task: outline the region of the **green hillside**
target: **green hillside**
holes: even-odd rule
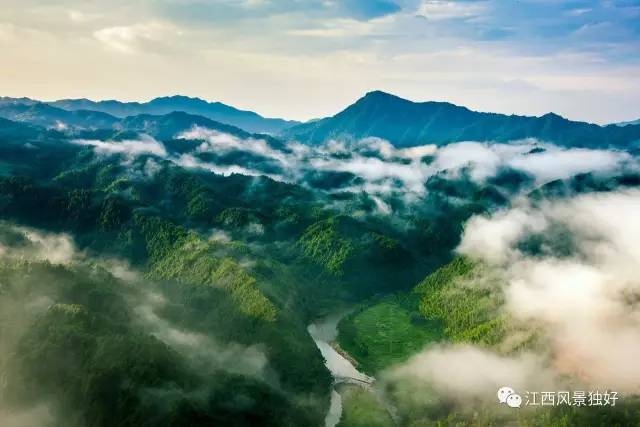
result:
[[[506,356],[548,348],[535,325],[522,325],[506,314],[502,274],[488,264],[459,255],[456,250],[470,223],[527,201],[531,210],[584,194],[632,193],[640,185],[630,149],[612,171],[583,172],[539,184],[537,175],[505,162],[478,178],[475,164],[441,167],[441,153],[415,155],[374,141],[342,147],[337,143],[315,147],[253,134],[185,113],[131,117],[99,128],[49,129],[49,122],[35,123],[33,104],[16,121],[0,120],[0,416],[49,413],[49,426],[176,425],[234,425],[323,426],[334,386],[343,394],[343,425],[388,425],[391,417],[407,425],[451,424],[472,425],[468,417],[437,396],[418,409],[401,399],[402,388],[387,380],[387,374],[430,346],[471,345]],[[367,388],[339,387],[308,328],[321,319],[349,312],[337,325],[337,336],[324,342],[354,361],[358,370],[379,379]],[[554,224],[553,233],[534,233],[516,244],[519,251],[532,257],[566,257],[576,249],[571,229]],[[573,425],[586,419],[635,421],[637,408],[632,401],[624,411],[562,411],[521,418],[522,425]],[[559,149],[540,143],[533,145],[498,145],[495,152],[522,150],[518,161],[538,161],[537,156]],[[176,137],[195,123],[212,131],[189,139]],[[478,407],[478,419],[489,419],[494,414]]]
[[[283,131],[286,136],[317,144],[332,139],[356,140],[368,137],[384,138],[399,148],[430,144],[442,145],[454,142],[467,141],[509,141],[527,138],[536,138],[566,146],[624,146],[640,139],[640,127],[631,125],[622,127],[614,125],[603,127],[593,124],[571,121],[552,113],[539,117],[532,117],[479,112],[445,102],[414,102],[380,91],[374,91],[368,93],[356,102],[334,116],[294,126]]]

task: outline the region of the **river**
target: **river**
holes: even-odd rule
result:
[[[375,378],[369,376],[359,371],[351,362],[332,347],[331,344],[337,337],[337,326],[339,322],[349,312],[341,312],[319,320],[308,326],[308,331],[325,360],[325,364],[331,373],[334,379],[331,394],[331,401],[329,410],[325,419],[325,427],[335,427],[340,420],[342,413],[342,399],[340,394],[336,390],[337,385],[343,383],[350,383],[362,386],[370,390]]]

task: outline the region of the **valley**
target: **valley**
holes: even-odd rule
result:
[[[629,425],[638,420],[636,366],[626,356],[633,347],[637,249],[635,243],[640,170],[633,126],[621,133],[601,126],[591,134],[603,143],[577,144],[565,135],[516,133],[514,140],[466,141],[463,126],[453,140],[390,141],[375,133],[342,138],[340,126],[322,143],[293,132],[289,137],[259,134],[186,112],[123,117],[14,100],[0,108],[9,119],[0,120],[0,373],[0,415],[17,427],[26,420],[37,426],[178,425],[256,425],[291,426],[544,425]],[[506,383],[520,389],[608,387],[625,396],[617,407],[584,408],[566,407],[509,409],[495,403],[495,391]],[[385,123],[387,95],[375,93],[345,111],[376,105],[369,120]],[[597,125],[564,124],[583,133]]]
[[[1,0],[0,25],[0,427],[640,427],[640,33],[640,0]]]

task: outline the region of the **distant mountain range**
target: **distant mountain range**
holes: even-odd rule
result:
[[[613,125],[603,127],[595,124],[571,121],[552,113],[539,117],[533,117],[477,112],[453,104],[442,102],[414,102],[380,91],[375,91],[368,94],[335,116],[295,126],[284,131],[284,136],[311,143],[318,143],[331,139],[360,139],[366,137],[377,137],[389,140],[394,146],[405,147],[426,144],[444,144],[463,141],[509,141],[531,137],[569,146],[596,146],[623,145],[640,140],[640,126],[629,126],[621,127]]]
[[[9,105],[18,106],[43,104],[69,111],[89,111],[105,113],[117,118],[140,115],[165,115],[177,111],[200,116],[222,123],[231,125],[253,133],[261,133],[276,134],[289,127],[300,123],[281,119],[266,118],[254,112],[241,110],[219,102],[208,102],[199,98],[194,98],[182,96],[172,96],[156,98],[146,103],[130,102],[122,102],[113,100],[96,102],[86,99],[69,99],[50,102],[41,102],[27,98],[0,98],[0,106],[5,107]]]
[[[70,111],[54,107],[44,103],[37,103],[29,101],[25,103],[9,102],[4,102],[0,101],[0,117],[17,122],[23,122],[47,128],[54,128],[60,130],[74,127],[78,128],[93,129],[111,128],[120,120],[118,118],[108,114],[96,111],[82,110]]]
[[[39,129],[27,124],[19,123],[1,118],[0,119],[0,143],[5,143],[12,140],[29,140],[37,138],[42,133]]]
[[[397,147],[407,147],[428,144],[442,145],[462,141],[492,141],[505,142],[528,138],[535,138],[564,146],[581,147],[623,147],[640,143],[640,122],[603,126],[569,120],[552,113],[539,117],[521,116],[479,112],[445,102],[414,102],[380,91],[369,93],[335,116],[303,123],[277,119],[267,119],[253,112],[243,111],[221,103],[210,103],[200,99],[181,96],[158,98],[146,103],[110,101],[66,100],[43,103],[27,98],[0,98],[0,118],[61,131],[101,132],[102,137],[125,131],[144,132],[161,139],[169,139],[196,125],[243,137],[258,133],[263,137],[299,140],[304,143],[315,144],[332,139],[356,140],[368,137],[379,137],[387,140]]]
[[[637,119],[639,120],[616,123],[617,126],[621,126],[636,125],[640,125],[640,119]]]
[[[36,130],[32,127],[17,126],[21,124],[28,125],[64,132],[74,132],[78,137],[90,138],[94,137],[98,139],[128,137],[127,133],[135,132],[147,134],[162,140],[171,139],[194,126],[198,126],[244,138],[255,135],[237,127],[212,120],[205,117],[178,111],[162,115],[143,114],[119,118],[106,113],[86,110],[70,111],[42,103],[29,103],[25,104],[0,102],[0,125],[6,132],[26,129]],[[271,136],[259,134],[263,139]]]
[[[190,129],[194,126],[202,127],[245,138],[251,135],[243,130],[233,126],[217,122],[204,117],[177,111],[163,115],[150,115],[146,114],[126,117],[119,123],[123,130],[134,131],[144,133],[155,137],[162,140],[170,139],[183,132]]]

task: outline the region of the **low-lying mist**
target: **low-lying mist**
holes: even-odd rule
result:
[[[575,195],[567,199],[539,200],[518,199],[511,207],[491,214],[472,217],[467,223],[457,252],[481,263],[492,276],[492,293],[503,295],[504,303],[499,311],[511,321],[511,327],[502,341],[496,345],[444,344],[430,346],[407,362],[389,370],[384,377],[393,397],[405,410],[437,412],[449,404],[464,413],[484,407],[491,412],[500,412],[494,393],[505,384],[519,391],[596,390],[613,390],[628,398],[640,393],[640,372],[635,355],[640,354],[640,326],[638,266],[640,262],[640,192],[634,189],[612,192]],[[484,286],[482,279],[458,285],[473,287]],[[533,345],[522,345],[525,333],[535,338]]]
[[[212,334],[190,328],[186,316],[176,322],[176,314],[185,309],[170,295],[166,295],[167,287],[146,278],[124,261],[91,257],[77,250],[71,235],[47,232],[3,222],[0,227],[0,415],[4,427],[45,426],[82,426],[105,422],[109,419],[139,424],[145,416],[150,424],[157,425],[175,419],[183,423],[199,417],[210,422],[234,414],[254,414],[268,424],[304,418],[280,384],[279,375],[271,366],[264,346],[259,343],[247,345],[231,341],[221,342]],[[267,419],[268,412],[256,408],[261,405],[273,405],[274,419]],[[127,415],[127,407],[130,403],[136,412]],[[254,401],[257,395],[263,395],[264,402]]]
[[[379,214],[388,215],[395,212],[390,199],[400,197],[404,203],[416,204],[429,192],[428,182],[435,177],[443,177],[450,180],[467,179],[481,186],[507,171],[514,171],[528,177],[532,182],[524,190],[530,190],[556,180],[565,180],[580,174],[608,175],[612,173],[634,173],[639,170],[636,158],[623,151],[598,149],[564,148],[542,141],[530,139],[506,143],[484,142],[462,142],[439,147],[429,145],[398,149],[380,138],[368,138],[350,143],[332,140],[320,145],[312,146],[292,141],[285,144],[255,137],[244,138],[196,126],[190,130],[174,136],[180,145],[163,143],[143,134],[139,141],[98,141],[78,140],[77,144],[92,146],[99,155],[122,155],[128,165],[135,156],[151,155],[186,168],[207,170],[220,175],[242,174],[248,176],[264,176],[282,182],[301,184],[315,191],[364,193],[372,197]],[[145,170],[158,163],[153,162],[142,166]],[[141,175],[150,175],[148,170]]]
[[[164,140],[129,133],[118,139],[73,140],[63,162],[31,178],[1,177],[0,208],[5,217],[23,225],[0,223],[0,371],[0,410],[16,427],[47,415],[54,425],[107,425],[110,416],[129,426],[148,416],[152,425],[201,423],[220,424],[230,419],[251,425],[301,425],[322,418],[328,404],[331,377],[307,330],[307,324],[341,306],[361,304],[369,309],[388,296],[398,303],[389,304],[408,326],[404,344],[411,354],[364,362],[379,381],[373,390],[396,407],[403,421],[440,420],[457,411],[473,418],[475,411],[496,412],[495,391],[506,384],[519,390],[608,389],[630,396],[639,393],[640,373],[633,356],[640,351],[637,266],[640,261],[640,202],[638,157],[622,150],[567,148],[532,139],[506,143],[469,141],[447,145],[398,148],[379,138],[309,145],[262,136],[234,135],[197,127]],[[423,295],[419,287],[437,268],[459,260],[475,273]],[[380,342],[353,347],[366,359],[369,348],[385,355]],[[376,334],[350,325],[354,337]],[[447,330],[446,322],[455,318],[464,328]],[[385,315],[379,306],[372,317]]]

